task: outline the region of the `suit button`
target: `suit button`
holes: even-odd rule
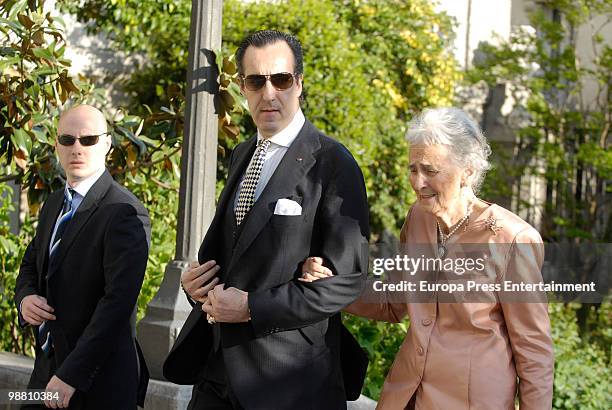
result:
[[[417,349],[417,353],[422,356],[424,354],[424,350],[420,345]]]
[[[421,322],[423,326],[428,326],[433,322],[429,319],[423,319]]]

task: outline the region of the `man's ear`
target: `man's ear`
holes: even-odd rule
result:
[[[300,93],[299,97],[301,98],[303,94],[304,89],[303,86],[303,74],[300,74],[296,76],[296,82],[299,84],[300,88]]]
[[[111,133],[107,133],[106,135],[106,139],[105,143],[107,144],[106,154],[105,155],[107,156],[109,154],[110,150],[112,147],[112,138],[110,134]]]

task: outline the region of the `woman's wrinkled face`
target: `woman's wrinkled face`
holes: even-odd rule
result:
[[[423,209],[439,217],[456,212],[463,206],[461,202],[461,182],[465,172],[455,164],[446,145],[426,145],[416,144],[410,146],[409,157],[410,181],[412,187],[417,195],[417,201]]]

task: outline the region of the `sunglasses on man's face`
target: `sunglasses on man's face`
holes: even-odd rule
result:
[[[103,133],[96,135],[89,135],[78,137],[78,138],[70,135],[64,134],[58,136],[58,141],[60,145],[67,146],[71,146],[75,144],[76,140],[78,140],[82,146],[92,146],[98,143],[100,137],[109,133]]]
[[[245,88],[250,91],[257,91],[264,87],[267,81],[269,80],[276,90],[285,90],[291,88],[294,83],[294,78],[298,75],[286,72],[282,72],[268,75],[256,74],[246,76],[242,75],[240,77]]]

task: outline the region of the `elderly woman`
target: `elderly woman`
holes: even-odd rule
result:
[[[514,410],[517,391],[521,410],[531,409],[540,410],[551,408],[554,357],[546,302],[518,303],[503,298],[496,292],[489,292],[486,299],[459,303],[445,303],[436,299],[428,303],[400,303],[391,300],[388,292],[375,292],[369,280],[362,297],[344,310],[352,314],[381,321],[399,322],[408,314],[411,325],[384,383],[377,409],[495,409]],[[487,159],[491,151],[477,124],[461,110],[453,108],[427,109],[410,123],[407,138],[410,144],[409,160],[410,182],[418,200],[408,211],[400,236],[402,245],[408,249],[429,244],[439,258],[448,258],[457,244],[482,244],[483,248],[497,247],[501,262],[493,265],[495,280],[534,274],[541,279],[540,270],[543,259],[543,245],[539,233],[526,222],[506,209],[478,198],[475,194],[489,166]],[[318,280],[332,274],[319,257],[310,257],[302,267],[304,281]]]

